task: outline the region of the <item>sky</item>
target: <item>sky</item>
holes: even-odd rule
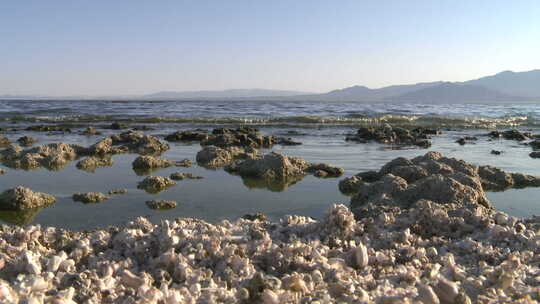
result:
[[[540,1],[458,0],[348,1],[282,0],[262,1],[251,0],[203,1],[74,0],[26,1],[0,1],[0,94],[34,94],[55,96],[78,95],[121,95],[142,94],[165,91],[216,90],[239,88],[260,88],[323,92],[355,85],[363,85],[374,88],[390,85],[442,80],[449,81],[463,81],[497,73],[505,70],[522,71],[540,69]]]

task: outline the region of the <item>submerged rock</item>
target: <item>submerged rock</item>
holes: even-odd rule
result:
[[[306,170],[307,172],[314,173],[315,176],[320,177],[338,177],[342,176],[344,172],[344,168],[340,168],[327,164],[322,163],[319,163],[315,164],[311,164]]]
[[[191,173],[185,173],[175,172],[177,173],[173,173],[170,175],[170,179],[174,180],[193,179],[203,179],[203,177],[194,175]]]
[[[113,161],[112,156],[108,155],[102,157],[98,157],[92,156],[83,159],[76,164],[76,166],[78,169],[90,172],[95,172],[96,169],[100,167],[112,166],[113,165]]]
[[[496,150],[491,150],[491,152],[490,153],[494,155],[501,155],[502,153],[502,151]]]
[[[532,152],[528,155],[532,158],[540,158],[540,151],[535,151],[537,152]]]
[[[30,136],[24,136],[17,139],[17,142],[22,146],[31,146],[35,143],[38,142],[38,139],[35,138]]]
[[[202,141],[207,139],[209,135],[206,131],[193,131],[189,130],[187,131],[178,131],[173,133],[166,136],[165,135],[165,140],[173,142],[182,141]]]
[[[80,133],[83,135],[100,135],[103,134],[94,127],[88,127]]]
[[[183,160],[175,162],[175,166],[180,167],[190,167],[194,164],[193,163],[191,160],[187,159],[183,159]]]
[[[177,202],[176,201],[164,200],[149,200],[151,201],[147,201],[146,204],[150,209],[161,210],[171,209],[176,207],[177,206]]]
[[[102,193],[96,192],[89,192],[85,193],[77,193],[73,194],[72,198],[74,201],[78,201],[84,203],[97,203],[110,198],[110,197]]]
[[[364,143],[371,141],[373,141],[384,144],[409,145],[417,146],[423,148],[427,148],[431,146],[431,143],[428,139],[430,134],[439,134],[439,131],[435,132],[431,130],[422,128],[418,128],[411,130],[399,127],[393,127],[389,124],[385,124],[377,127],[365,127],[358,129],[357,134],[345,137],[347,141],[354,141]]]
[[[54,196],[47,194],[33,191],[27,188],[20,186],[14,188],[6,190],[0,194],[0,210],[24,210],[47,206],[54,203],[57,200]]]
[[[30,126],[25,129],[26,131],[45,132],[66,132],[70,133],[71,129],[70,128],[65,126],[45,125],[33,125],[35,126]]]
[[[126,189],[115,189],[111,190],[107,193],[110,195],[127,194],[128,192],[128,190]]]
[[[528,132],[521,132],[517,130],[513,129],[512,130],[500,131],[495,130],[488,133],[488,136],[492,138],[503,138],[509,140],[523,141],[532,138],[532,134]]]
[[[167,177],[155,176],[149,176],[139,183],[137,187],[138,189],[142,189],[149,193],[155,194],[160,192],[172,186],[176,185],[176,182],[171,179]]]

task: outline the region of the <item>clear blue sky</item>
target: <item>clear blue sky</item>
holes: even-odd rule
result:
[[[141,94],[164,90],[190,90],[244,88],[286,89],[319,92],[355,85],[378,87],[393,84],[440,80],[460,81],[508,70],[521,71],[540,68],[540,1],[437,0],[369,1],[233,1],[145,1],[127,0],[11,1],[0,1],[0,94],[19,94],[23,93],[57,95]]]

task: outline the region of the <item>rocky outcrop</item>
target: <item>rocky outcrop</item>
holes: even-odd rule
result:
[[[139,183],[137,187],[138,189],[142,189],[149,193],[154,194],[158,193],[166,189],[175,185],[176,185],[176,182],[171,179],[167,177],[155,176],[149,176]]]
[[[35,143],[38,142],[38,139],[35,138],[30,136],[24,136],[17,139],[17,142],[22,146],[27,146],[25,147],[31,146]]]
[[[205,131],[196,130],[192,131],[190,130],[186,130],[188,131],[178,131],[173,133],[166,136],[165,135],[165,140],[172,142],[185,141],[195,141],[199,142],[205,140],[209,137],[208,133]]]
[[[110,197],[102,193],[96,192],[88,192],[86,193],[77,193],[73,194],[72,199],[79,202],[86,203],[96,203],[109,199]]]
[[[142,155],[151,154],[159,154],[164,152],[169,149],[169,145],[160,141],[159,139],[153,136],[142,133],[132,131],[128,131],[120,134],[111,136],[112,141],[112,145],[120,145],[126,147],[129,151],[133,153],[137,153]]]
[[[194,179],[203,179],[203,177],[194,175],[191,173],[187,173],[175,172],[177,173],[173,173],[170,175],[170,179],[175,180]]]
[[[177,202],[176,201],[166,200],[149,200],[151,201],[146,201],[146,205],[151,209],[158,210],[165,210],[174,208],[177,206]]]
[[[310,165],[306,170],[306,172],[312,173],[317,177],[338,177],[342,176],[344,172],[344,168],[339,168],[328,164],[322,163],[319,163],[315,164],[310,164]]]
[[[534,151],[536,152],[532,152],[528,155],[532,158],[540,158],[540,151]]]
[[[102,157],[93,156],[85,158],[79,161],[76,165],[77,168],[84,171],[91,172],[95,172],[96,169],[100,167],[105,167],[114,165],[113,164],[113,160],[111,155],[106,155]]]
[[[6,190],[0,194],[0,210],[24,210],[42,207],[47,206],[52,204],[57,200],[54,196],[47,194],[33,191],[27,188],[20,186],[14,188]]]
[[[340,184],[340,189],[344,192],[357,192],[351,199],[351,208],[370,208],[377,206],[387,208],[395,207],[408,208],[416,202],[423,199],[441,204],[464,205],[477,204],[488,208],[490,204],[484,191],[499,191],[510,188],[530,187],[540,187],[540,178],[517,173],[507,173],[497,168],[489,166],[477,166],[452,158],[448,158],[436,152],[430,152],[422,156],[417,157],[413,159],[397,158],[384,165],[379,172],[366,174],[370,178],[369,182],[363,181],[362,176],[357,176],[343,180]],[[363,214],[364,211],[356,211],[356,214]]]
[[[364,127],[359,129],[355,135],[347,136],[346,141],[354,141],[362,143],[373,141],[383,144],[392,144],[406,146],[417,146],[423,148],[427,148],[431,146],[431,142],[428,140],[432,134],[439,134],[439,131],[430,129],[418,128],[411,130],[399,127],[393,127],[389,124],[385,124],[378,127]]]
[[[242,159],[256,157],[258,152],[256,150],[249,148],[232,147],[222,148],[211,146],[209,147],[205,147],[197,153],[196,158],[197,163],[202,166],[214,168],[227,165],[234,161],[236,159]]]

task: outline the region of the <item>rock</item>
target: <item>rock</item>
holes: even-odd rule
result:
[[[191,173],[183,173],[177,172],[170,175],[170,179],[174,180],[193,179],[203,179],[203,177],[194,175]]]
[[[534,151],[536,152],[532,152],[528,155],[532,158],[540,158],[540,151]]]
[[[110,198],[110,197],[102,193],[96,192],[90,192],[86,193],[77,193],[73,194],[72,198],[74,201],[78,201],[84,203],[97,203]]]
[[[154,136],[149,135],[132,131],[127,131],[119,135],[115,135],[111,137],[113,145],[121,145],[127,148],[131,152],[138,153],[143,155],[150,154],[158,154],[162,153],[166,151],[170,148],[168,144],[162,142]]]
[[[428,134],[438,133],[439,132],[430,129],[418,128],[411,130],[398,127],[393,127],[389,124],[385,124],[378,127],[366,127],[358,129],[357,134],[355,135],[345,137],[347,141],[354,141],[362,143],[366,143],[370,141],[374,141],[383,144],[395,144],[401,146],[407,146],[411,145],[426,148],[430,147],[431,143],[428,139],[430,138]]]
[[[30,136],[24,136],[17,139],[17,140],[21,146],[31,146],[35,143],[38,142],[38,139],[35,138]]]
[[[111,129],[116,130],[125,129],[129,128],[129,125],[125,124],[126,123],[115,122],[113,123],[108,127]]]
[[[261,221],[263,222],[268,220],[266,216],[264,214],[260,213],[254,213],[252,214],[246,214],[241,217],[243,219],[251,221]]]
[[[100,135],[103,134],[96,129],[97,128],[92,127],[88,127],[80,133],[83,135]]]
[[[495,150],[491,150],[491,152],[490,153],[494,155],[501,155],[502,153],[502,151]]]
[[[526,140],[532,137],[533,136],[529,133],[523,133],[517,130],[513,129],[514,130],[509,130],[501,132],[499,131],[491,131],[488,135],[489,137],[494,138],[499,138],[501,137],[508,140],[514,140],[521,141]]]
[[[338,185],[340,192],[344,193],[345,194],[353,194],[359,191],[360,187],[364,182],[362,179],[356,176],[352,176],[344,179],[340,181]]]
[[[538,140],[535,140],[529,143],[529,144],[533,149],[534,150],[540,150],[540,140],[536,139]],[[1,143],[1,139],[0,141]]]
[[[465,136],[466,137],[462,137],[457,140],[456,143],[459,143],[460,145],[464,145],[472,142],[478,140],[478,138],[477,137]]]
[[[5,210],[24,210],[41,207],[47,206],[53,204],[56,200],[56,198],[48,194],[33,191],[27,188],[20,186],[14,188],[6,190],[0,194],[0,209]]]
[[[112,156],[109,155],[102,157],[97,157],[93,156],[85,158],[80,161],[75,165],[78,169],[90,172],[95,172],[96,169],[100,167],[112,166],[113,165],[113,161]]]
[[[236,173],[244,177],[251,177],[265,179],[282,179],[295,176],[302,176],[306,174],[306,170],[309,168],[310,164],[306,161],[300,158],[288,157],[282,154],[274,152],[267,154],[260,158],[254,159],[248,159],[227,168],[228,171]]]
[[[205,132],[199,131],[193,131],[187,130],[189,131],[178,131],[168,135],[165,138],[165,140],[173,142],[182,141],[202,141],[207,139],[209,135]]]
[[[302,143],[301,142],[297,142],[293,140],[290,138],[281,137],[277,137],[276,142],[276,144],[283,145],[283,146],[287,146],[302,145]]]
[[[126,189],[115,189],[111,190],[107,193],[110,195],[127,194],[128,192],[128,190]]]
[[[201,145],[206,146],[211,146],[209,145],[225,148],[230,147],[261,148],[269,148],[277,142],[277,139],[273,136],[262,136],[257,129],[245,127],[235,129],[221,128],[214,129],[211,135],[207,138],[201,141]]]
[[[490,209],[490,204],[486,196],[485,191],[525,187],[540,187],[540,178],[528,175],[513,173],[507,173],[497,168],[486,166],[475,166],[460,160],[445,157],[438,152],[430,152],[422,156],[410,160],[405,158],[397,158],[384,165],[379,172],[380,177],[377,181],[365,182],[360,178],[356,177],[343,180],[340,184],[341,191],[353,191],[357,193],[351,199],[351,205],[357,216],[366,216],[378,208],[409,208],[419,201],[426,200],[444,205],[459,206],[479,205]]]
[[[146,204],[150,209],[161,210],[171,209],[176,207],[177,206],[177,202],[176,201],[160,200],[149,200],[151,201],[147,201]]]
[[[44,167],[50,170],[58,170],[66,166],[71,161],[77,158],[77,150],[79,147],[62,143],[53,143],[51,144],[45,145],[24,150],[17,146],[11,146],[0,152],[0,159],[5,166],[17,169],[22,169],[29,170]]]
[[[150,156],[144,155],[138,157],[133,161],[132,165],[133,169],[146,170],[161,168],[164,168],[172,166],[175,164],[174,162],[164,158],[154,156]]]
[[[180,167],[191,167],[193,164],[191,160],[187,159],[183,159],[183,160],[175,162],[175,166]]]
[[[226,165],[231,163],[236,159],[256,157],[258,151],[251,149],[245,149],[237,147],[232,147],[222,148],[210,146],[211,147],[205,147],[200,151],[196,154],[196,160],[199,165],[207,167],[218,167]]]
[[[10,145],[10,142],[8,138],[1,136],[0,137],[0,148],[2,148],[6,147]]]
[[[149,193],[155,194],[160,192],[174,185],[176,185],[176,182],[167,177],[155,176],[149,176],[139,183],[137,187],[138,189],[142,189]]]
[[[0,175],[2,175],[6,173],[6,171],[0,168]]]
[[[322,177],[339,177],[343,175],[344,171],[344,169],[332,166],[327,164],[322,163],[318,163],[316,164],[312,164],[305,170],[308,172],[314,172],[315,176]]]
[[[63,126],[45,125],[37,125],[33,126],[30,126],[25,129],[26,131],[45,132],[66,132],[70,133],[71,131],[72,130],[68,127]]]

